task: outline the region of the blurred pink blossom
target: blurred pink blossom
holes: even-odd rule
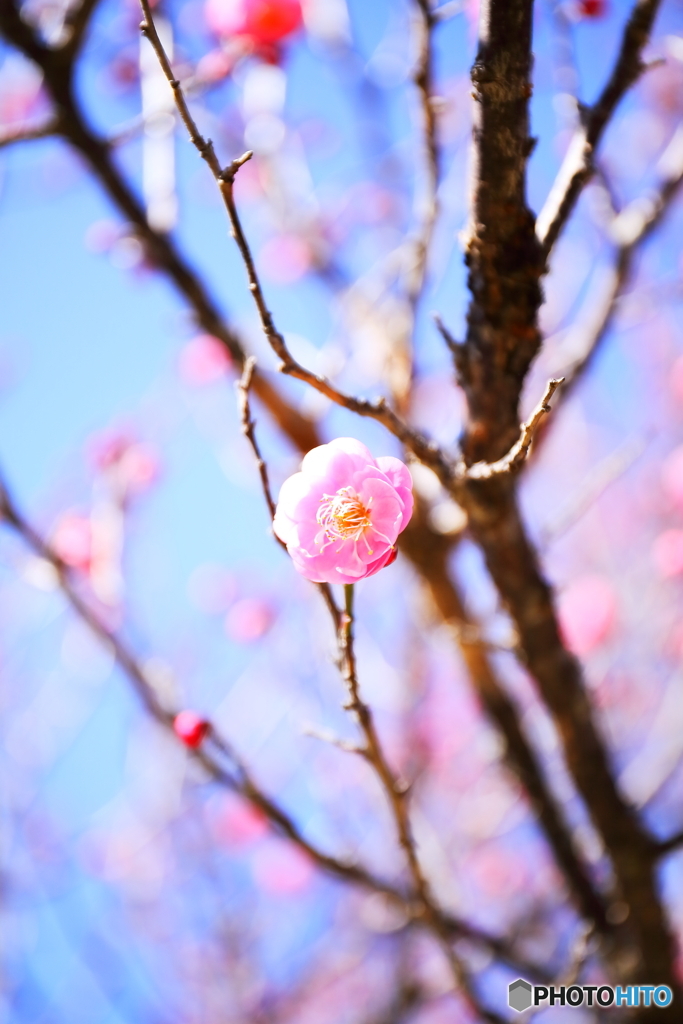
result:
[[[679,402],[683,402],[683,356],[679,356],[673,364],[668,377],[670,387],[673,395]]]
[[[93,222],[86,231],[84,239],[86,248],[91,252],[98,254],[109,252],[115,244],[121,238],[122,232],[121,225],[111,220],[106,219]]]
[[[256,885],[269,894],[280,895],[295,894],[307,888],[311,883],[314,873],[313,864],[306,856],[290,843],[274,838],[256,849],[252,863],[252,869]]]
[[[91,521],[89,517],[74,510],[68,510],[59,518],[52,532],[51,545],[53,549],[66,565],[84,572],[89,572],[93,553],[93,533]]]
[[[90,455],[96,470],[109,475],[124,496],[140,493],[149,487],[158,478],[160,467],[157,455],[148,445],[135,439],[125,432],[115,430],[99,433],[90,442]]]
[[[394,457],[380,457],[376,461],[364,444],[352,438],[340,438],[311,450],[303,460],[301,471],[286,480],[281,489],[274,522],[275,533],[286,545],[298,572],[314,582],[343,583],[349,584],[372,575],[392,562],[396,556],[395,543],[399,533],[407,526],[413,510],[412,479],[406,466]]]
[[[266,835],[269,830],[268,820],[263,812],[235,793],[217,794],[207,805],[209,826],[216,841],[228,847],[242,847]]]
[[[276,283],[285,285],[293,283],[305,275],[312,265],[312,256],[311,249],[307,242],[299,236],[294,234],[280,234],[270,239],[265,243],[260,252],[259,260],[263,273]]]
[[[670,529],[661,533],[656,539],[653,546],[653,557],[657,568],[661,576],[665,578],[683,573],[683,530],[677,529]]]
[[[662,470],[662,482],[666,494],[678,504],[683,506],[683,445],[680,445],[669,454],[664,463]]]
[[[232,365],[229,354],[221,341],[209,334],[200,334],[191,339],[182,349],[179,360],[179,371],[182,379],[187,383],[193,386],[203,386],[221,378],[228,372]]]
[[[224,50],[217,48],[210,51],[200,58],[195,69],[196,78],[201,81],[206,82],[217,82],[226,77],[231,72],[234,61]]]
[[[226,616],[225,623],[225,629],[230,638],[238,642],[252,642],[260,638],[270,629],[275,617],[275,612],[271,604],[261,598],[244,598],[239,600],[231,607]]]
[[[559,615],[561,630],[565,643],[576,655],[581,656],[588,654],[602,642],[609,632],[614,620],[616,609],[616,599],[612,586],[607,579],[598,575],[586,575],[572,582],[559,598]]]
[[[255,44],[276,44],[298,29],[303,21],[300,0],[207,0],[205,7],[205,16],[209,28],[220,36],[229,37],[241,36],[249,39]]]
[[[6,58],[0,69],[0,124],[15,124],[24,122],[41,114],[47,106],[42,88],[42,74],[37,67],[17,55],[13,54]]]

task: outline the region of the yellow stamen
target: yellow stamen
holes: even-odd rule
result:
[[[351,539],[355,541],[359,540],[365,531],[371,524],[369,511],[350,487],[341,488],[335,495],[324,494],[316,518],[317,522],[322,526],[330,541]]]

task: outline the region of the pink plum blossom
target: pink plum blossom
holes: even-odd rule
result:
[[[375,459],[365,445],[352,438],[341,438],[315,448],[306,455],[300,471],[286,480],[281,489],[274,521],[275,534],[284,542],[297,570],[308,579],[317,582],[352,584],[377,572],[395,560],[397,536],[408,524],[413,510],[412,481],[408,468],[399,460],[390,456]]]

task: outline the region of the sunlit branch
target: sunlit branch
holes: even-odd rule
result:
[[[619,53],[610,77],[597,101],[592,107],[583,109],[579,128],[575,132],[560,170],[536,222],[536,233],[546,255],[550,252],[564,225],[570,216],[582,189],[593,173],[595,151],[620,101],[646,68],[641,56],[648,41],[661,0],[637,0],[625,27]]]
[[[344,708],[354,714],[363,737],[361,745],[348,742],[328,733],[324,734],[308,729],[308,733],[334,745],[343,750],[363,757],[375,773],[388,801],[401,847],[404,852],[415,891],[414,916],[425,921],[439,940],[449,961],[455,981],[476,1013],[493,1024],[497,1024],[501,1019],[481,1005],[465,966],[454,952],[449,934],[442,927],[443,911],[439,906],[421,866],[410,822],[408,807],[408,786],[395,775],[385,755],[370,707],[361,697],[354,645],[353,586],[345,586],[345,608],[343,613],[338,609],[329,584],[316,584],[322,593],[332,617],[337,636],[340,670],[347,688],[348,698]],[[238,388],[242,430],[251,446],[259,472],[265,500],[273,519],[275,515],[275,504],[271,495],[268,472],[257,441],[249,403],[249,386],[254,363],[249,359]]]
[[[300,848],[316,865],[330,874],[348,882],[385,895],[397,904],[412,922],[430,928],[416,904],[414,896],[377,877],[360,865],[324,853],[306,838],[290,815],[262,790],[231,744],[212,727],[203,746],[190,752],[213,780],[243,796],[262,811],[274,828]],[[134,687],[145,708],[160,725],[172,732],[176,711],[161,701],[136,657],[117,632],[110,628],[80,592],[68,567],[19,511],[5,484],[0,481],[0,518],[20,536],[32,552],[51,566],[59,586],[74,611],[85,624],[113,654],[118,665]],[[530,976],[542,978],[546,976],[542,968],[516,956],[506,941],[442,911],[438,923],[441,933],[453,939],[468,938],[486,947],[498,958],[517,968],[528,971]],[[228,760],[228,767],[214,754],[214,750]]]
[[[517,470],[528,456],[534,437],[543,419],[550,411],[549,402],[555,392],[563,382],[564,378],[549,380],[543,399],[534,410],[530,418],[521,425],[520,438],[505,456],[496,462],[490,463],[476,463],[466,469],[467,478],[471,480],[485,480]]]
[[[632,279],[636,258],[643,245],[659,225],[683,186],[683,125],[681,125],[657,164],[663,177],[655,190],[635,200],[616,215],[610,226],[609,233],[616,246],[611,266],[605,279],[601,281],[599,295],[590,295],[590,306],[586,320],[572,329],[572,349],[576,354],[570,364],[563,368],[564,380],[558,393],[558,401],[564,401],[592,364],[602,342],[611,326],[624,290]]]
[[[201,279],[187,261],[171,236],[155,230],[149,225],[144,207],[112,158],[111,144],[90,127],[72,87],[73,62],[68,52],[45,46],[22,18],[13,0],[0,2],[0,30],[5,38],[40,67],[44,75],[44,84],[54,104],[61,137],[82,155],[116,207],[133,229],[154,267],[168,277],[193,312],[197,325],[221,341],[238,367],[242,368],[246,355],[241,340],[227,322]],[[314,423],[291,405],[263,372],[254,376],[253,391],[292,443],[304,453],[320,443]]]

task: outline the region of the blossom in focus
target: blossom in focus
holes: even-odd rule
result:
[[[308,579],[317,582],[352,584],[377,572],[394,561],[396,554],[395,541],[411,518],[413,506],[412,479],[406,465],[390,455],[375,460],[364,444],[352,438],[340,438],[311,450],[303,460],[301,471],[287,479],[281,489],[274,521],[275,534],[284,542],[297,570]]]
[[[276,44],[299,28],[302,22],[302,14],[300,0],[207,0],[205,7],[206,20],[210,28],[219,35],[227,37],[241,37],[249,39],[255,44]]]

